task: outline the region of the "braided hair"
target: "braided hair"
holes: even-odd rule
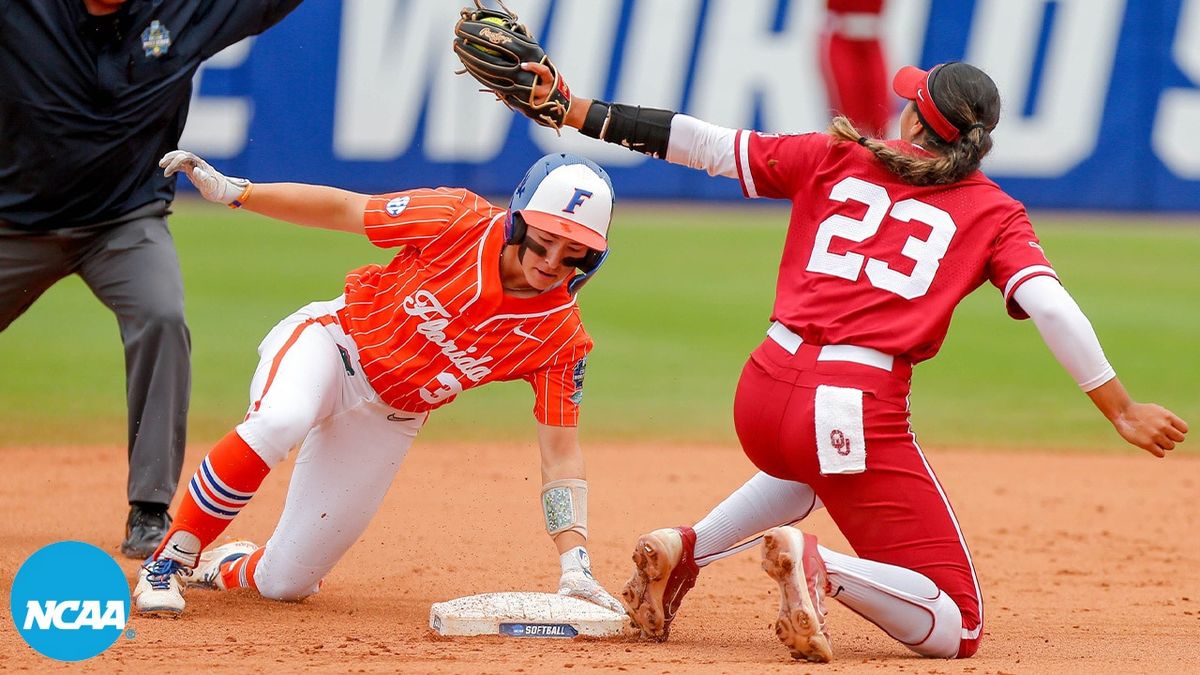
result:
[[[916,154],[888,145],[884,140],[864,137],[844,115],[834,118],[827,132],[839,142],[856,142],[870,150],[886,167],[904,182],[917,186],[950,184],[959,181],[977,170],[982,160],[993,147],[992,131],[998,123],[1001,105],[997,87],[988,75],[974,66],[960,62],[952,62],[937,67],[929,72],[929,93],[937,108],[960,132],[958,138],[948,143],[926,126],[921,145],[933,155]]]

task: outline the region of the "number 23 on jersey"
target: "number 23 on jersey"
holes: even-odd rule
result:
[[[838,214],[830,216],[819,225],[815,238],[812,253],[806,268],[810,272],[826,274],[857,282],[865,268],[867,280],[874,286],[910,300],[926,295],[957,228],[949,213],[919,200],[906,199],[893,204],[885,188],[857,178],[849,177],[837,183],[831,191],[830,199],[837,202],[859,202],[868,208],[860,220]],[[835,237],[857,243],[861,243],[874,236],[887,216],[902,222],[920,222],[932,228],[929,237],[923,240],[911,235],[898,253],[915,261],[911,274],[905,274],[892,269],[885,261],[867,257],[852,250],[839,254],[829,251],[831,243]]]

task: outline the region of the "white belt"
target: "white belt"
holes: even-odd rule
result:
[[[836,361],[851,362],[873,367],[891,372],[894,364],[894,357],[872,348],[843,344],[821,346],[817,357],[817,361]],[[803,343],[803,339],[777,320],[770,326],[766,335],[787,351],[794,355]]]
[[[882,35],[883,22],[880,15],[868,13],[829,13],[828,18],[829,31],[849,40],[870,40],[878,38]]]

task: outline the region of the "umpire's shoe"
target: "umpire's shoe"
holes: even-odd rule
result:
[[[126,536],[120,547],[121,553],[127,557],[144,560],[155,553],[169,529],[172,522],[165,505],[152,507],[135,504],[131,506],[126,525]]]
[[[621,600],[631,620],[631,627],[640,631],[641,636],[665,642],[669,635],[670,626],[685,594],[695,585],[699,570],[694,558],[696,534],[689,526],[656,530],[639,538],[632,557],[636,567],[634,574],[622,591]]]
[[[185,602],[182,594],[183,582],[181,577],[191,576],[192,570],[171,559],[148,559],[138,572],[138,581],[133,592],[132,597],[135,609],[140,614],[176,617],[184,610]]]

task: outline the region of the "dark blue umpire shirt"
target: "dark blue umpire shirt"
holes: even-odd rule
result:
[[[243,38],[263,32],[286,16],[302,0],[130,0],[114,14],[98,17],[87,14],[82,0],[0,0],[0,227],[31,231],[70,227],[109,220],[156,201],[170,202],[174,196],[174,178],[164,178],[156,162],[177,146],[189,109],[193,76],[202,61]]]

